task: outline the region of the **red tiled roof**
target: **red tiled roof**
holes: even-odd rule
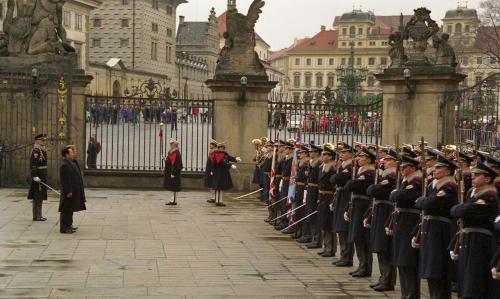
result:
[[[316,52],[321,51],[332,51],[338,48],[338,30],[322,30],[317,34],[313,37],[299,44],[288,52],[305,52],[312,51]]]
[[[394,31],[398,31],[398,29],[400,25],[400,16],[398,15],[394,15],[392,16],[376,16],[375,26],[380,26],[382,30],[383,29],[387,29],[394,28]],[[410,15],[404,15],[403,18],[403,23],[405,24],[410,20],[412,16]]]
[[[268,58],[269,62],[270,61],[280,58],[284,56],[290,51],[292,50],[297,46],[310,39],[311,38],[304,38],[296,40],[291,46],[290,46],[277,51],[271,52]]]
[[[227,15],[227,11],[226,11],[218,17],[218,28],[219,36],[222,37],[223,35],[227,30],[227,24],[226,19]],[[255,31],[255,36],[256,40],[259,40],[266,44],[266,45],[270,47],[270,45],[256,32]]]

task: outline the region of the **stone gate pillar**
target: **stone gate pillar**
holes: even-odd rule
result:
[[[248,83],[246,87],[242,86],[240,76],[219,76],[214,80],[210,80],[206,82],[207,86],[212,90],[215,99],[214,108],[214,119],[213,136],[215,140],[227,143],[227,151],[232,155],[241,157],[243,161],[237,165],[238,170],[231,170],[233,181],[235,185],[235,190],[244,191],[255,189],[252,185],[252,178],[255,165],[253,159],[255,156],[255,150],[251,142],[252,139],[268,136],[268,93],[276,86],[277,82],[270,82],[267,77],[248,77]],[[245,100],[240,99],[245,92]]]
[[[375,76],[381,83],[384,95],[383,104],[383,117],[382,140],[383,144],[395,144],[395,135],[399,134],[399,143],[415,143],[424,137],[431,147],[454,143],[455,123],[455,103],[453,98],[446,97],[447,92],[456,91],[459,83],[467,76],[457,73],[452,66],[420,66],[386,69],[383,73]],[[405,76],[405,69],[409,70]]]

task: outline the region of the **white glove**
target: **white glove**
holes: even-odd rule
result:
[[[348,212],[345,212],[344,215],[344,219],[347,223],[349,221],[349,217]]]
[[[364,228],[371,228],[371,226],[368,222],[368,219],[366,218],[363,219],[363,224]]]
[[[303,203],[306,203],[307,195],[307,190],[305,190],[304,193],[303,199]]]
[[[283,180],[281,180],[279,186],[279,190],[281,193],[282,190]]]
[[[333,203],[330,203],[329,206],[330,211],[334,212],[332,211],[334,211],[334,207]]]
[[[236,165],[231,165],[231,169],[237,169]]]
[[[171,178],[174,179],[176,177],[173,175],[171,175]]]
[[[33,181],[39,183],[41,182],[41,179],[38,177],[33,177]]]
[[[239,157],[236,157],[235,159],[237,163],[238,161],[238,163],[242,161],[243,160]]]
[[[459,259],[459,255],[454,253],[454,252],[455,251],[451,250],[448,252],[450,253],[450,257],[452,261],[457,261]]]
[[[500,280],[500,273],[496,271],[496,269],[494,266],[491,270],[492,275],[493,279],[498,280]]]
[[[393,231],[391,230],[387,227],[385,227],[385,232],[387,236],[392,236],[393,235]]]
[[[416,249],[420,248],[420,244],[417,241],[416,237],[413,237],[411,240],[411,246],[415,249]]]

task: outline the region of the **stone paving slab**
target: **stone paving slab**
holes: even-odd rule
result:
[[[80,231],[71,235],[60,235],[58,224],[58,199],[52,195],[44,205],[44,213],[48,218],[48,222],[31,222],[31,202],[26,199],[26,190],[12,189],[0,189],[0,298],[69,298],[73,299],[128,298],[140,299],[175,298],[189,299],[262,298],[399,298],[399,291],[378,294],[367,286],[379,276],[376,269],[372,278],[354,279],[347,274],[353,268],[336,268],[330,264],[335,259],[318,257],[315,250],[308,250],[263,222],[267,214],[266,207],[253,198],[238,200],[227,199],[227,208],[218,208],[205,202],[209,193],[202,192],[181,192],[178,206],[172,207],[163,205],[170,195],[162,191],[87,189],[87,211],[74,214],[74,220]],[[428,298],[426,289],[422,298]]]

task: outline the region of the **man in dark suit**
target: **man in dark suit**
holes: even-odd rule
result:
[[[60,232],[64,234],[72,234],[78,229],[73,226],[73,213],[79,211],[86,210],[85,201],[85,196],[82,176],[79,167],[74,161],[77,154],[73,146],[65,146],[62,151],[63,160],[60,167],[61,194],[59,207],[60,217]]]

